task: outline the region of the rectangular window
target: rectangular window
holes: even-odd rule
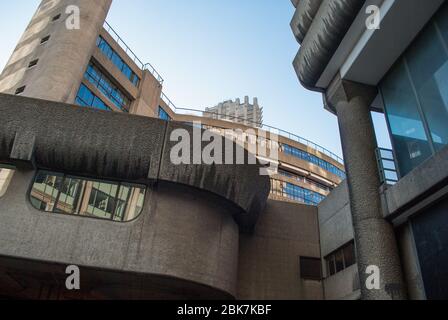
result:
[[[355,264],[356,264],[356,259],[354,242],[352,240],[351,242],[332,253],[325,258],[326,265],[327,269],[327,276],[331,276],[344,270]]]
[[[380,85],[383,97],[391,138],[396,155],[400,174],[403,177],[435,153],[448,144],[448,88],[446,84],[448,80],[448,3],[441,7],[439,12],[406,51],[402,57],[385,77]]]
[[[25,90],[26,86],[21,86],[23,87],[19,87],[17,90],[16,88],[15,95],[19,95],[23,93]]]
[[[160,119],[167,121],[171,121],[172,120],[168,113],[161,107],[159,107],[159,115],[158,115]]]
[[[318,258],[300,257],[300,275],[302,279],[310,280],[314,280],[318,281],[322,280],[322,275],[321,260]]]
[[[97,46],[102,52],[128,79],[132,82],[134,86],[139,87],[140,79],[124,61],[118,54],[118,53],[114,51],[108,43],[100,36],[97,40]]]
[[[105,111],[112,111],[108,106],[89,89],[83,84],[82,83],[79,90],[75,101],[75,103],[81,106],[88,107]]]
[[[50,37],[50,35],[47,36],[43,38],[42,38],[40,43],[43,44],[49,41]]]
[[[297,158],[314,164],[320,167],[325,170],[330,172],[338,176],[342,179],[346,179],[346,175],[344,171],[331,164],[330,163],[304,151],[286,144],[282,144],[282,151],[286,154],[293,156]]]
[[[31,61],[28,66],[28,68],[31,68],[37,65],[39,60],[38,59],[34,59],[36,60]]]
[[[325,199],[325,196],[318,193],[301,187],[290,183],[285,182],[275,179],[271,179],[271,194],[279,196],[295,201],[309,205],[317,205]]]
[[[143,207],[146,190],[145,186],[94,180],[43,171],[39,171],[36,177],[30,193],[30,201],[35,208],[46,212],[76,215],[123,222],[133,220],[140,214]]]
[[[90,63],[87,70],[85,74],[85,78],[96,87],[116,106],[124,112],[129,112],[131,101],[109,78],[92,63]]]
[[[1,167],[0,168],[0,197],[2,197],[4,196],[11,181],[14,174],[14,170],[12,169]]]

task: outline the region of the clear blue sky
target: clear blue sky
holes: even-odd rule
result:
[[[164,91],[178,107],[201,109],[212,106],[223,100],[257,96],[264,109],[264,122],[307,138],[338,154],[342,154],[336,117],[323,109],[321,95],[306,90],[300,86],[291,63],[299,49],[289,26],[294,10],[290,0],[194,0],[187,1],[175,0],[115,0],[107,19],[143,62],[150,62],[165,79]],[[0,69],[2,69],[41,0],[0,1],[2,39],[0,47]],[[379,145],[388,147],[389,143],[383,121],[374,121],[379,123]]]

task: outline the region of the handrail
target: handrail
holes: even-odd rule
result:
[[[377,148],[376,151],[377,160],[381,183],[384,184],[393,185],[397,183],[400,177],[398,172],[394,154],[392,150],[384,148]]]
[[[160,84],[163,84],[164,80],[162,77],[153,66],[149,63],[143,63],[138,57],[126,43],[111,26],[106,20],[104,23],[104,28],[120,46],[125,52],[133,61],[135,63],[142,69],[140,70],[147,70],[157,79]]]
[[[182,111],[187,112],[198,112],[202,114],[202,116],[205,114],[220,116],[226,117],[235,120],[240,120],[250,124],[252,126],[260,128],[268,132],[272,132],[290,139],[305,145],[318,151],[321,152],[341,164],[344,164],[344,160],[339,156],[325,148],[309,140],[287,131],[268,125],[251,121],[244,118],[228,115],[219,114],[219,113],[201,110],[185,108],[180,108],[176,107],[174,103],[163,93],[162,93],[161,97],[165,102],[171,108],[174,113],[182,114]]]

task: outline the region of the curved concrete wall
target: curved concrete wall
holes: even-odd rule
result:
[[[0,200],[0,256],[65,265],[73,264],[81,267],[81,273],[85,269],[97,269],[150,276],[165,284],[167,288],[159,288],[156,293],[159,297],[179,289],[177,283],[183,283],[179,298],[198,297],[231,298],[236,296],[236,284],[237,278],[239,230],[232,216],[235,212],[233,208],[227,201],[190,187],[173,184],[159,183],[156,187],[148,189],[142,214],[135,220],[126,224],[75,216],[41,212],[34,208],[28,200],[28,192],[34,178],[35,171],[17,170],[6,193]],[[166,278],[171,281],[160,281]]]

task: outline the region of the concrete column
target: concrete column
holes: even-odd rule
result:
[[[326,101],[329,107],[337,113],[344,156],[346,168],[357,253],[362,299],[373,300],[406,299],[406,292],[402,275],[402,271],[393,226],[383,218],[379,192],[380,182],[375,152],[377,147],[374,129],[370,113],[370,105],[378,93],[377,88],[343,80],[337,77],[326,92]],[[366,281],[371,280],[366,272],[369,266],[378,266],[380,273],[380,289],[367,289]]]

